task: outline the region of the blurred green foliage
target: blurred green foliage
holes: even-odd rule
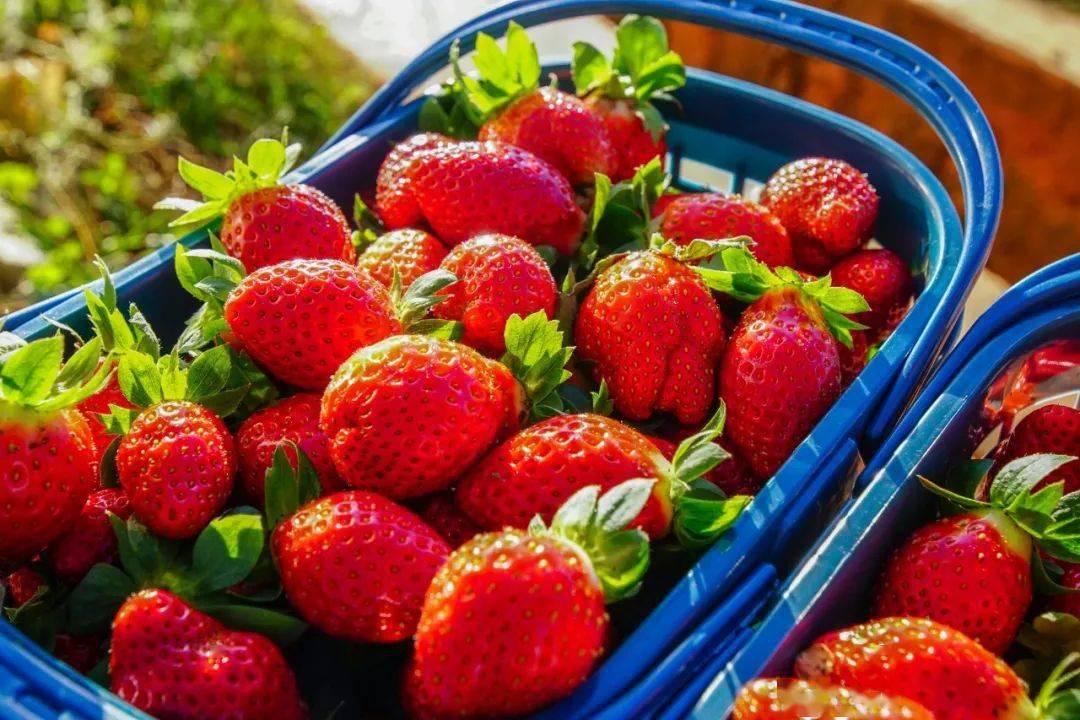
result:
[[[91,279],[95,274],[88,260],[100,253],[115,269],[146,250],[173,240],[166,225],[174,213],[154,212],[151,205],[163,196],[187,193],[175,174],[176,154],[219,168],[257,136],[278,136],[283,126],[311,151],[369,95],[374,79],[292,0],[1,0],[0,5],[0,241],[38,247],[43,255],[22,277],[0,276],[0,312]]]

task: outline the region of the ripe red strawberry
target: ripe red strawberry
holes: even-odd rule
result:
[[[522,320],[515,315],[507,324],[508,366],[489,360],[465,345],[418,335],[396,336],[358,351],[339,368],[323,397],[320,425],[329,438],[331,456],[342,479],[352,487],[378,492],[394,499],[414,498],[448,489],[455,478],[485,454],[493,445],[517,429],[528,401],[535,407],[546,406],[567,373],[562,369],[571,352],[562,346],[562,333],[540,312]]]
[[[635,591],[648,562],[648,542],[641,532],[621,530],[627,520],[637,515],[650,494],[646,482],[627,483],[598,501],[598,487],[586,487],[563,506],[550,530],[536,523],[529,533],[510,529],[476,537],[451,554],[428,588],[416,634],[414,656],[405,676],[404,705],[413,716],[428,718],[487,718],[525,715],[569,694],[586,679],[603,652],[610,625],[604,605]],[[599,549],[619,546],[619,556],[603,557]],[[570,538],[597,538],[581,545]]]
[[[301,392],[253,414],[239,426],[236,435],[236,444],[243,491],[248,498],[258,506],[262,506],[266,471],[271,467],[275,450],[284,443],[295,443],[313,465],[324,491],[329,492],[340,489],[343,485],[330,458],[328,439],[319,427],[320,396]],[[294,466],[296,461],[291,448],[285,447]]]
[[[1064,593],[1053,596],[1049,602],[1052,609],[1059,612],[1068,613],[1080,618],[1080,593]],[[1063,563],[1064,571],[1061,577],[1057,579],[1058,584],[1065,588],[1072,590],[1080,590],[1080,564],[1074,563]]]
[[[88,343],[63,366],[64,339],[57,335],[19,347],[0,360],[0,443],[4,462],[0,463],[0,565],[16,565],[32,558],[69,527],[78,515],[90,492],[98,483],[97,472],[98,454],[90,427],[82,414],[71,407],[103,387],[111,366],[98,364],[101,345],[97,339]]]
[[[407,288],[420,276],[438,268],[448,252],[443,243],[429,233],[421,230],[405,229],[387,232],[381,235],[359,255],[357,265],[389,289],[392,285],[394,269],[398,272],[402,286]]]
[[[481,127],[478,137],[481,141],[498,141],[521,147],[552,165],[574,185],[592,185],[595,172],[611,176],[616,170],[616,152],[601,118],[590,106],[573,95],[546,86],[523,96]]]
[[[992,720],[1033,717],[1035,713],[1021,680],[1006,663],[960,632],[927,619],[889,617],[824,635],[800,655],[795,667],[799,677],[817,683],[841,686],[864,693],[881,693],[918,702],[931,712],[936,720]]]
[[[993,653],[1002,654],[1010,647],[1032,601],[1031,559],[1033,539],[1050,555],[1069,561],[1080,561],[1080,556],[1058,541],[1058,533],[1051,528],[1051,517],[1061,497],[1060,485],[1048,495],[1032,500],[1032,489],[1037,487],[1069,458],[1055,455],[1033,455],[1019,459],[1003,468],[990,486],[988,503],[963,497],[923,480],[925,486],[967,508],[969,512],[944,518],[920,528],[896,551],[883,575],[874,604],[875,616],[906,615],[924,617],[949,625],[976,640]],[[1036,540],[1023,529],[1041,518],[1048,527]]]
[[[995,472],[1005,464],[1017,458],[1037,453],[1059,453],[1080,458],[1080,410],[1057,404],[1050,404],[1036,409],[1021,420],[1003,445],[998,447]],[[1044,486],[1061,481],[1065,484],[1064,490],[1066,494],[1080,490],[1080,461],[1073,461],[1062,466],[1044,480]]]
[[[842,385],[846,388],[868,364],[871,350],[867,336],[867,331],[855,330],[851,332],[852,345],[850,348],[838,343],[838,349],[841,365]]]
[[[200,223],[222,215],[221,241],[229,254],[238,259],[251,271],[288,260],[304,258],[341,260],[351,263],[355,261],[355,253],[350,238],[350,228],[343,212],[330,198],[316,188],[301,184],[280,185],[279,180],[299,155],[299,145],[289,146],[275,140],[262,139],[250,146],[246,163],[237,159],[232,170],[225,174],[179,159],[178,170],[182,178],[206,199],[201,203],[175,198],[166,199],[157,205],[162,208],[184,210],[185,214],[173,221],[170,226]]]
[[[126,600],[113,620],[109,670],[112,691],[127,702],[155,717],[188,720],[211,718],[302,720],[307,713],[298,691],[295,677],[278,648],[265,637],[256,633],[232,631],[213,618],[191,607],[175,595],[165,590],[142,590]]]
[[[58,633],[55,637],[52,653],[58,659],[82,674],[89,674],[103,657],[102,638],[97,635],[84,635],[80,636],[63,633]]]
[[[48,552],[49,564],[58,577],[73,584],[81,580],[96,563],[114,563],[117,558],[116,538],[108,517],[109,512],[126,520],[131,514],[130,504],[123,491],[113,488],[102,488],[91,493],[78,517],[65,532],[50,545]]]
[[[722,429],[723,411],[701,432],[686,441],[681,454],[687,455],[687,448],[708,446],[713,459],[708,463],[668,463],[659,449],[647,436],[615,420],[596,414],[558,415],[524,429],[496,448],[459,480],[454,501],[479,526],[490,531],[508,526],[524,529],[535,515],[549,521],[562,503],[585,486],[595,484],[605,491],[635,477],[655,480],[649,501],[631,524],[655,540],[666,535],[674,522],[681,541],[705,544],[731,524],[715,528],[707,538],[689,537],[697,529],[686,525],[680,512],[682,499],[691,487],[700,488],[699,479],[726,456],[712,442]],[[732,523],[749,498],[741,496],[730,498],[712,488],[718,511],[730,511]]]
[[[846,688],[786,679],[762,679],[751,682],[741,690],[732,709],[731,720],[803,720],[810,718],[817,720],[935,720],[934,715],[920,705],[905,698],[876,694],[863,694]]]
[[[804,158],[785,165],[770,177],[761,195],[761,203],[776,215],[789,233],[795,257],[800,269],[819,274],[827,271],[832,263],[855,250],[871,236],[878,209],[879,199],[877,192],[866,177],[852,166],[840,160],[821,158]]]
[[[377,494],[353,490],[336,493],[307,504],[274,529],[272,545],[286,595],[303,617],[329,635],[359,642],[395,643],[412,635],[418,622],[423,596],[429,583],[450,552],[448,544],[415,514]]]
[[[852,289],[861,294],[870,306],[870,311],[856,315],[855,320],[868,326],[868,331],[875,341],[881,339],[895,328],[903,318],[911,301],[913,284],[910,271],[903,259],[888,249],[864,249],[853,253],[839,261],[831,270],[832,280],[835,285]]]
[[[601,272],[581,305],[576,322],[575,338],[581,357],[592,365],[595,378],[606,382],[616,409],[630,420],[645,420],[657,412],[670,412],[684,425],[701,424],[714,402],[717,365],[725,344],[724,319],[708,287],[688,265],[660,252],[651,250],[631,253]]]
[[[116,466],[119,483],[128,497],[133,514],[152,531],[164,538],[183,539],[195,536],[219,513],[231,493],[236,469],[236,455],[232,437],[219,417],[203,406],[187,401],[166,401],[144,410],[134,421],[119,445],[116,457]]]
[[[755,242],[749,249],[758,260],[769,266],[790,266],[794,264],[790,240],[784,227],[772,213],[759,204],[736,195],[717,193],[691,193],[664,196],[665,201],[654,206],[654,217],[659,218],[659,232],[666,238],[684,246],[694,239],[718,239],[748,235]]]
[[[837,339],[850,344],[850,330],[863,327],[847,319],[844,314],[867,310],[866,302],[852,290],[830,286],[828,278],[808,282],[790,268],[777,268],[775,273],[743,250],[729,249],[721,254],[725,270],[696,268],[712,288],[751,303],[741,316],[727,344],[720,367],[719,394],[729,408],[727,439],[735,446],[757,477],[771,478],[840,395],[842,378]]]
[[[498,142],[445,142],[422,138],[390,153],[379,172],[376,199],[377,213],[388,228],[397,229],[427,225],[445,243],[454,246],[478,234],[497,233],[518,237],[533,245],[548,245],[565,255],[571,255],[578,246],[586,217],[577,205],[569,182],[550,165],[526,150]]]
[[[27,566],[17,568],[6,576],[3,581],[5,592],[5,604],[10,607],[17,608],[29,602],[46,584],[45,580],[38,572]]]
[[[616,48],[609,60],[596,47],[584,42],[574,43],[574,55],[571,69],[576,90],[603,118],[617,161],[612,180],[616,182],[630,178],[638,168],[654,158],[660,158],[661,166],[666,158],[666,124],[651,100],[671,98],[670,94],[685,85],[685,70],[680,57],[669,49],[666,29],[656,18],[627,15],[616,29]]]
[[[85,417],[93,438],[99,464],[110,443],[118,436],[109,433],[99,416],[110,412],[110,406],[114,405],[124,408],[133,408],[132,404],[124,397],[116,377],[112,376],[106,385],[100,390],[82,401],[77,405],[78,409]]]
[[[454,503],[453,495],[449,493],[441,493],[433,496],[424,503],[419,511],[420,517],[446,541],[452,549],[460,546],[482,532]]]
[[[517,238],[503,235],[482,235],[471,239],[455,247],[440,266],[457,277],[458,281],[445,287],[440,294],[448,299],[433,307],[435,317],[461,322],[465,331],[460,341],[488,355],[500,355],[505,351],[504,330],[506,322],[511,315],[526,316],[538,311],[550,318],[555,314],[558,292],[550,270],[536,249]]]

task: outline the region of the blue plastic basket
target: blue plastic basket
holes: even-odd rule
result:
[[[673,717],[715,720],[726,716],[741,685],[755,677],[789,674],[796,655],[822,633],[865,619],[873,587],[882,571],[883,559],[916,528],[931,519],[936,502],[914,479],[915,475],[941,477],[950,462],[962,455],[970,442],[968,431],[978,417],[988,390],[1001,371],[1015,359],[1048,342],[1060,338],[1080,339],[1080,255],[1075,255],[1041,270],[1007,292],[976,324],[949,355],[860,479],[866,488],[841,515],[792,579],[778,591],[752,640],[730,660],[718,658],[681,677],[680,690],[667,696],[666,711],[640,715],[658,720]],[[758,620],[752,616],[744,619],[744,624]]]
[[[923,287],[910,312],[879,353],[751,505],[734,529],[689,568],[659,556],[645,596],[615,608],[617,621],[635,628],[576,695],[541,714],[546,718],[591,717],[643,677],[676,679],[686,668],[735,651],[741,643],[711,644],[769,595],[775,577],[787,571],[844,496],[846,478],[858,464],[859,448],[872,449],[903,409],[957,325],[965,298],[988,253],[1001,202],[1001,171],[991,131],[973,98],[948,70],[924,52],[888,33],[815,9],[773,0],[721,3],[698,0],[566,0],[559,2],[533,0],[504,5],[447,34],[376,94],[317,156],[289,176],[288,181],[313,183],[347,208],[354,192],[370,186],[380,162],[393,143],[414,131],[419,103],[404,101],[417,85],[444,66],[451,40],[460,36],[467,51],[477,31],[501,34],[511,18],[526,26],[580,15],[640,12],[730,30],[820,56],[872,77],[907,99],[938,132],[958,167],[965,198],[963,229],[945,191],[929,171],[901,146],[864,125],[789,96],[707,72],[693,71],[679,96],[684,110],[670,118],[670,169],[683,186],[695,187],[693,168],[703,165],[727,171],[731,183],[718,189],[737,191],[764,180],[783,163],[805,155],[839,156],[868,173],[882,197],[877,240],[901,254],[922,273]],[[164,248],[116,275],[121,305],[134,300],[169,343],[195,306],[172,277],[172,248]],[[27,662],[9,665],[24,684],[16,701],[37,691],[100,698],[101,691],[52,662],[7,625],[0,622],[0,661],[27,656]],[[7,319],[7,327],[28,338],[52,333],[51,318],[84,331],[87,326],[82,298],[70,294]],[[180,241],[188,247],[206,242],[204,233],[193,233]],[[72,707],[72,717],[94,717],[94,713]],[[565,64],[547,67],[565,74]]]

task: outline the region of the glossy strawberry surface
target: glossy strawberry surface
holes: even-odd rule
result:
[[[707,239],[716,240],[731,237],[748,236],[754,241],[749,249],[758,260],[770,266],[792,266],[794,262],[790,239],[786,230],[777,217],[761,205],[737,195],[717,193],[689,193],[665,197],[671,198],[653,211],[659,218],[659,232],[666,238],[684,245],[695,239]]]
[[[360,254],[356,265],[388,288],[392,286],[394,270],[398,271],[402,288],[407,288],[418,277],[437,268],[446,256],[448,251],[441,241],[426,231],[411,229],[402,229],[384,233]]]
[[[614,183],[631,178],[637,169],[654,158],[660,158],[662,168],[667,159],[666,128],[655,139],[630,103],[624,100],[613,100],[596,95],[589,97],[586,101],[602,119],[615,155],[615,164],[611,178]]]
[[[852,316],[855,321],[868,326],[870,335],[876,340],[885,336],[900,323],[911,301],[913,290],[913,282],[909,268],[901,257],[886,249],[868,249],[855,252],[841,260],[831,270],[833,285],[850,288],[861,294],[871,307],[870,311]]]
[[[783,679],[760,679],[750,683],[741,690],[732,709],[731,720],[862,720],[935,720],[933,714],[915,702],[902,698],[885,696],[876,693],[864,694],[843,687],[820,685],[803,681]]]
[[[78,583],[96,563],[115,563],[117,556],[116,538],[108,516],[110,512],[122,519],[127,519],[132,512],[127,497],[122,490],[115,488],[102,488],[91,493],[78,516],[62,535],[51,544],[48,550],[49,564],[57,576],[71,583]]]
[[[97,452],[97,458],[99,462],[109,446],[117,436],[108,433],[98,415],[110,413],[110,406],[114,405],[123,408],[133,408],[131,402],[122,394],[117,377],[114,374],[102,389],[85,399],[77,405],[78,410],[86,417],[87,423],[92,435]]]
[[[1039,407],[1027,415],[1018,423],[1005,443],[999,447],[997,460],[994,467],[994,473],[1008,462],[1017,458],[1037,453],[1055,453],[1080,457],[1080,410],[1056,403]],[[1063,481],[1065,494],[1080,490],[1080,461],[1072,461],[1059,468],[1042,481],[1041,486]]]
[[[419,513],[420,517],[430,526],[453,548],[459,547],[483,531],[462,511],[456,506],[452,492],[437,494],[429,498],[420,506]]]

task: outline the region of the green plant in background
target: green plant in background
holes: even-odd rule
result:
[[[291,0],[6,0],[0,4],[0,312],[97,277],[91,259],[98,253],[115,269],[142,253],[174,239],[166,228],[172,213],[152,211],[154,201],[184,191],[175,174],[175,158],[181,154],[201,163],[222,168],[256,137],[278,135],[283,126],[310,151],[319,144],[366,98],[375,79]]]

